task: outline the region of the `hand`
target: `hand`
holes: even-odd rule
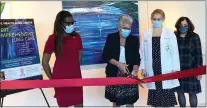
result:
[[[141,72],[141,76],[144,78],[148,77],[147,76],[147,75],[142,68]]]
[[[138,65],[134,65],[133,68],[134,71],[135,69],[138,73],[139,66]]]
[[[138,76],[138,70],[133,70],[131,74],[136,77]]]
[[[122,63],[119,63],[118,66],[119,70],[123,73],[127,73],[126,69],[127,65]]]
[[[203,75],[198,75],[200,76],[196,76],[197,80],[201,80],[202,76]]]

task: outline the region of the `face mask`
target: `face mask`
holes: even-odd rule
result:
[[[157,28],[162,26],[162,21],[153,21],[153,26]]]
[[[132,30],[122,29],[121,31],[121,35],[126,38],[127,37],[128,37],[131,31]]]
[[[178,30],[182,33],[186,33],[188,31],[188,27],[182,27]]]
[[[68,26],[65,26],[65,29],[64,29],[66,33],[72,33],[74,30],[74,26],[72,25]]]

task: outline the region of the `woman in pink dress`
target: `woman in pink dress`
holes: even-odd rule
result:
[[[82,78],[81,73],[80,64],[82,56],[82,43],[80,35],[74,30],[74,21],[71,13],[67,11],[61,11],[57,14],[56,19],[54,25],[54,34],[50,35],[45,45],[44,51],[43,53],[42,64],[45,72],[49,79],[69,79]],[[82,87],[64,87],[62,88],[54,88],[55,90],[55,97],[57,101],[59,107],[66,107],[74,105],[75,106],[79,107],[83,106],[83,91]],[[54,51],[56,58],[52,74],[49,64],[50,59],[51,55]]]

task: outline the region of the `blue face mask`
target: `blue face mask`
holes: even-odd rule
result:
[[[68,26],[65,26],[65,29],[64,29],[66,33],[72,33],[74,30],[74,26],[72,25]]]
[[[182,27],[178,30],[182,33],[186,33],[188,31],[188,27]]]
[[[153,21],[153,26],[157,28],[161,27],[162,25],[162,21]]]
[[[121,35],[126,38],[127,37],[128,37],[131,31],[131,30],[126,29],[122,29],[121,31]]]

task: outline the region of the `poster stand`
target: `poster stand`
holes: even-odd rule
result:
[[[42,76],[40,68],[40,60],[38,47],[35,29],[34,20],[32,19],[1,19],[0,22],[1,30],[0,35],[1,33],[0,42],[1,51],[0,62],[0,88],[1,86],[1,81],[5,80],[5,79],[4,73],[10,73],[7,76],[6,80],[12,80],[16,79],[23,80],[25,79],[30,80],[42,80]],[[0,90],[0,106],[3,107],[4,98],[8,95],[19,92],[25,91],[27,89],[23,90],[1,90],[1,87]],[[50,107],[42,88],[39,88],[46,102],[48,107]],[[14,74],[17,72],[18,76]]]
[[[3,96],[1,99],[0,97],[0,107],[3,107],[3,98],[4,100]]]
[[[46,103],[47,103],[48,108],[50,108],[50,106],[44,93],[42,89],[43,88],[39,88],[44,98]],[[6,96],[2,97],[0,97],[0,107],[2,108],[3,106],[4,99]],[[1,91],[0,90],[0,92],[1,92]]]

